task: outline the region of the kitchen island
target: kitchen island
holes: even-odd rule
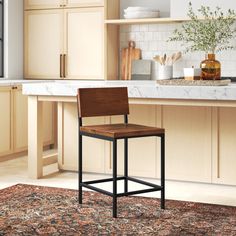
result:
[[[76,100],[77,88],[82,87],[105,87],[128,86],[130,108],[130,122],[166,128],[166,167],[167,179],[236,185],[236,174],[234,170],[236,163],[236,149],[235,145],[236,123],[236,85],[222,86],[161,86],[152,81],[55,81],[50,82],[29,84],[23,85],[23,94],[28,95],[29,135],[29,157],[28,161],[29,177],[34,178],[39,178],[43,176],[43,167],[49,164],[58,163],[59,169],[68,170],[77,170],[77,157],[78,147]],[[130,162],[133,169],[129,170],[132,175],[144,177],[159,178],[159,140],[150,136],[144,140],[130,140]],[[42,103],[49,101],[56,102],[58,107],[58,152],[51,156],[42,157]],[[103,173],[111,173],[111,146],[104,141],[87,138],[84,145],[87,145],[85,156],[84,170],[88,172]],[[119,122],[121,117],[87,118],[83,124],[101,124]],[[123,156],[119,155],[119,162],[122,163]],[[122,145],[118,149],[122,155]],[[122,173],[123,169],[118,167],[119,172]]]

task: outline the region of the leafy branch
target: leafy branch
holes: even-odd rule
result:
[[[191,20],[188,22],[183,24],[180,30],[176,29],[173,33],[172,37],[169,38],[168,41],[183,41],[182,46],[186,46],[186,52],[201,51],[215,53],[224,50],[233,49],[231,39],[234,39],[236,35],[236,29],[233,27],[235,22],[236,16],[234,10],[229,9],[226,15],[222,12],[220,7],[218,7],[213,11],[210,10],[210,7],[206,6],[201,6],[201,8],[197,10],[200,14],[200,19],[197,15],[193,10],[191,1],[189,3],[188,16]]]

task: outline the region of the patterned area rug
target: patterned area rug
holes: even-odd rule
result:
[[[139,197],[129,197],[119,198],[118,203],[118,218],[114,220],[111,216],[112,204],[112,199],[98,193],[90,192],[84,192],[84,203],[82,207],[77,204],[77,192],[73,190],[25,185],[16,185],[0,191],[0,235],[66,235],[64,236],[76,235],[160,235],[236,235],[236,208],[224,206],[186,202],[166,200],[166,210],[160,210],[159,203],[159,199]]]

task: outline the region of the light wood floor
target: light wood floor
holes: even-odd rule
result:
[[[166,199],[174,199],[178,200],[191,201],[219,204],[236,206],[236,186],[227,186],[193,183],[173,181],[166,181]],[[3,162],[0,162],[0,189],[8,187],[19,183],[30,184],[45,186],[57,187],[66,188],[77,189],[77,174],[72,172],[60,172],[53,174],[47,176],[41,179],[37,180],[32,180],[27,177],[27,157],[22,157],[16,159]],[[96,178],[102,178],[105,177],[101,175],[89,174],[84,174],[84,179],[89,180]],[[155,197],[159,197],[161,193],[155,192],[154,193],[142,194],[145,196]],[[111,190],[111,184],[100,184],[104,189]],[[136,189],[140,187],[133,184],[129,184],[130,189]],[[149,179],[148,180],[153,182],[159,184],[159,180]],[[122,183],[118,185],[120,192],[123,188]],[[48,173],[52,170],[46,170],[46,173]]]

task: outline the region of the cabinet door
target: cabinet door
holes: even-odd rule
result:
[[[104,16],[104,11],[102,7],[98,8],[89,8],[73,9],[65,10],[65,20],[67,27],[67,32],[65,42],[65,48],[67,52],[66,65],[66,79],[104,79],[104,22],[103,24]]]
[[[23,151],[27,150],[28,144],[28,113],[27,96],[22,95],[22,92],[20,88],[19,90],[15,90],[13,94],[14,96],[14,151],[17,152]]]
[[[28,97],[22,94],[22,89],[17,89],[19,90],[14,90],[14,94],[13,92],[14,98],[14,121],[13,119],[14,125],[14,152],[19,152],[27,150],[28,146]],[[49,145],[54,143],[54,118],[55,120],[54,103],[44,102],[43,107],[43,137],[44,145]]]
[[[129,174],[133,176],[152,177],[156,177],[156,173],[157,163],[156,164],[157,156],[156,148],[157,144],[157,137],[144,137],[140,138],[128,139],[128,148]],[[148,105],[130,105],[129,123],[151,126],[156,127],[156,106]],[[118,170],[119,174],[123,175],[124,167],[123,162],[124,164],[124,141],[119,139],[118,144]],[[111,123],[124,123],[123,117],[117,117],[113,116],[111,119]],[[108,170],[112,168],[112,155],[106,163]]]
[[[64,103],[61,108],[63,110],[58,109],[59,113],[59,116],[62,115],[61,119],[61,123],[58,123],[59,127],[59,136],[61,135],[62,138],[61,147],[59,142],[59,147],[62,151],[59,163],[60,167],[65,170],[78,170],[78,130],[77,105],[73,103]],[[93,138],[83,137],[83,171],[88,172],[104,173],[105,147],[105,141]],[[93,118],[83,118],[83,125],[104,124],[106,118],[100,117]]]
[[[189,181],[211,182],[211,139],[212,141],[211,132],[211,108],[205,107],[163,106],[163,126],[166,131],[166,178],[169,179]]]
[[[216,131],[215,134],[216,141],[214,147],[216,151],[213,160],[213,183],[221,184],[225,184],[236,185],[236,144],[236,108],[218,108],[218,111],[214,114],[216,122],[214,127]]]
[[[12,89],[9,87],[5,87],[7,88],[0,88],[0,106],[2,110],[0,118],[0,131],[1,129],[0,136],[0,156],[9,154],[11,153],[13,148],[12,145],[12,114]]]
[[[75,7],[86,6],[84,7],[93,6],[104,6],[104,0],[67,0],[67,2],[66,6],[69,7]]]
[[[55,104],[51,102],[44,102],[43,105],[43,137],[44,145],[47,145],[54,144],[55,138],[55,125],[56,119],[55,108]]]
[[[25,78],[42,79],[60,79],[60,54],[62,54],[63,48],[63,10],[37,10],[35,11],[25,11],[25,51],[24,72]]]
[[[45,9],[56,8],[63,7],[64,1],[65,0],[24,0],[24,8],[27,9]]]

